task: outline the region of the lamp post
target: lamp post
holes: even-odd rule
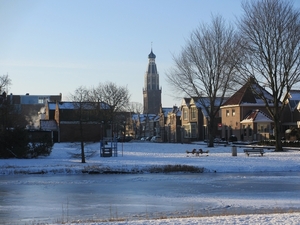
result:
[[[104,137],[104,121],[101,121],[101,138],[103,141]]]
[[[124,129],[123,137],[122,148],[122,158],[123,156],[123,146],[125,139],[126,123],[127,122],[123,121],[123,125]]]
[[[183,144],[184,132],[184,126],[181,126],[181,144]]]

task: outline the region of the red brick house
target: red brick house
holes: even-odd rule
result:
[[[264,101],[253,91],[257,88],[259,84],[255,83],[254,79],[250,79],[221,106],[222,128],[222,135],[227,141],[233,135],[237,137],[238,140],[249,141],[255,141],[264,139],[270,137],[273,133],[273,122],[266,108]],[[263,94],[271,103],[273,100],[272,95],[268,91],[264,89]]]
[[[80,123],[82,123],[84,141],[99,141],[105,136],[109,135],[105,133],[107,126],[107,117],[104,121],[103,113],[108,107],[106,103],[100,102],[92,103],[88,102],[84,103],[70,102],[47,102],[46,105],[45,116],[45,120],[41,120],[41,129],[44,130],[50,129],[56,133],[58,142],[75,142],[80,141]],[[79,111],[81,106],[81,112]]]

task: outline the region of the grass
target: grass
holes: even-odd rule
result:
[[[165,173],[180,172],[197,173],[203,173],[204,169],[203,167],[199,167],[186,165],[176,164],[177,165],[172,165],[156,166],[150,167],[149,172],[152,173]]]

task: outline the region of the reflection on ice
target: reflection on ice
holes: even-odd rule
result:
[[[68,221],[81,219],[105,219],[114,217],[125,218],[142,217],[146,218],[166,216],[206,215],[221,214],[225,210],[233,213],[239,210],[251,211],[257,209],[269,210],[273,208],[281,208],[287,211],[292,208],[300,208],[300,198],[298,194],[300,187],[299,173],[258,173],[254,174],[223,173],[219,174],[159,174],[113,175],[38,175],[30,176],[26,175],[0,176],[0,223],[28,223],[29,221],[42,222]]]

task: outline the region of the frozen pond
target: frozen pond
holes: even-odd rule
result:
[[[142,218],[157,218],[167,216],[200,215],[212,215],[227,212],[239,213],[265,211],[272,209],[282,209],[287,211],[293,209],[300,209],[300,182],[299,173],[290,173],[220,173],[186,174],[139,174],[135,175],[113,174],[109,175],[105,174],[91,175],[86,174],[78,175],[26,175],[0,176],[0,224],[28,224],[42,222],[67,222],[78,220],[101,220],[115,218],[131,219]]]

